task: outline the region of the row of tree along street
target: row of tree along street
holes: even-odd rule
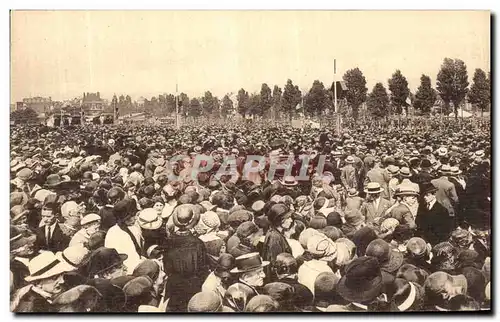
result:
[[[408,114],[408,107],[412,105],[416,114],[429,115],[435,105],[440,105],[439,111],[446,115],[453,111],[457,118],[459,107],[467,101],[475,106],[476,110],[483,112],[489,109],[491,88],[490,74],[480,69],[475,70],[470,88],[469,85],[467,68],[463,60],[445,58],[436,79],[436,85],[434,89],[429,75],[421,75],[420,85],[414,95],[409,89],[407,80],[400,70],[396,70],[388,81],[388,91],[380,81],[368,92],[365,76],[359,68],[348,69],[343,76],[343,87],[337,82],[337,97],[340,113],[351,115],[354,119],[358,118],[360,108],[365,105],[367,115],[378,118],[405,113]],[[178,95],[179,111],[182,115],[196,118],[202,116],[218,118],[226,118],[236,113],[242,116],[281,117],[292,117],[302,114],[309,116],[316,116],[328,114],[333,111],[333,84],[327,87],[319,80],[315,80],[308,92],[303,92],[289,78],[283,89],[276,85],[272,88],[266,83],[262,83],[260,92],[249,93],[243,87],[236,93],[229,93],[220,99],[207,90],[202,98],[195,97],[191,98],[185,93]],[[143,100],[144,106],[132,101],[129,95],[113,96],[110,106],[116,107],[120,115],[140,111],[157,116],[173,115],[176,110],[176,101],[174,93]]]

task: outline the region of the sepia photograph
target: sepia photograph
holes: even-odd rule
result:
[[[9,113],[10,211],[10,311],[14,313],[223,313],[377,313],[473,311],[491,315],[492,205],[491,35],[492,13],[486,10],[394,10],[390,11],[350,10],[20,10],[10,10],[10,109]]]

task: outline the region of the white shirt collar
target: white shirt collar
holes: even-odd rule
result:
[[[434,204],[436,203],[436,199],[432,199],[434,200],[430,202],[429,205],[428,210],[429,208],[429,210],[433,208]]]

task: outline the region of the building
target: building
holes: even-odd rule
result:
[[[39,114],[47,112],[51,107],[53,104],[51,97],[46,98],[42,97],[34,97],[30,98],[24,98],[23,100],[23,104],[26,108],[30,108],[37,112]]]
[[[93,115],[97,115],[103,112],[104,108],[104,102],[102,98],[101,100],[100,93],[101,92],[94,93],[90,93],[86,92],[88,93],[83,93],[83,96],[81,106],[86,115],[90,116]]]

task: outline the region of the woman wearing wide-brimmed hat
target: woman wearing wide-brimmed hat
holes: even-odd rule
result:
[[[206,248],[203,242],[198,238],[192,234],[190,230],[195,227],[200,218],[199,212],[195,210],[191,204],[181,204],[172,213],[173,223],[177,229],[172,235],[168,237],[166,243],[167,247],[163,260],[165,269],[169,274],[166,288],[167,292],[166,297],[170,299],[167,308],[168,311],[177,312],[182,312],[187,310],[187,306],[190,298],[200,290],[204,281],[208,274],[208,265]]]

